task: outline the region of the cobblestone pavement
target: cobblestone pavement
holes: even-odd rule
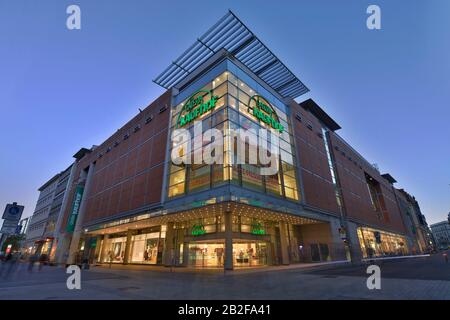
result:
[[[17,264],[7,274],[6,266],[2,266],[0,278],[0,299],[224,299],[228,300],[235,299],[367,299],[443,299],[450,300],[450,264],[445,264],[439,254],[428,258],[405,259],[401,261],[382,262],[381,267],[381,290],[367,290],[365,267],[357,267],[345,265],[320,268],[297,268],[257,270],[253,272],[236,272],[224,274],[219,272],[172,272],[156,270],[129,269],[123,270],[113,268],[97,267],[82,271],[81,280],[81,290],[68,290],[66,286],[67,275],[64,269],[59,267],[44,267],[40,272],[36,269],[31,273],[27,272],[25,264]]]

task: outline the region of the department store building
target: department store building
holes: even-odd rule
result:
[[[298,263],[349,260],[359,261],[370,256],[402,255],[419,251],[407,230],[395,196],[392,177],[388,174],[383,175],[335,132],[341,128],[324,110],[311,99],[298,103],[309,90],[242,21],[230,11],[153,80],[165,89],[164,93],[99,146],[80,149],[75,155],[76,174],[70,186],[71,195],[65,208],[64,232],[66,241],[61,241],[59,251],[68,254],[69,264],[86,258],[92,263],[110,263],[223,268],[227,269]],[[222,163],[176,164],[172,158],[173,153],[195,153],[195,148],[184,150],[172,138],[176,130],[185,129],[194,135],[194,126],[201,123],[202,133],[213,127],[223,133],[223,159]],[[236,163],[236,138],[232,133],[238,130],[267,130],[280,141],[276,174],[261,174],[263,163]],[[202,140],[200,144],[203,151],[212,142]],[[61,262],[68,256],[60,253]]]

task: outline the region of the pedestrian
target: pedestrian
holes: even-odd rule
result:
[[[8,263],[8,267],[4,276],[7,277],[11,274],[12,271],[16,269],[17,261],[18,263],[18,258],[19,258],[17,253],[12,254],[8,255],[9,257]]]
[[[29,256],[29,260],[28,271],[30,272],[34,271],[33,270],[34,265],[37,259],[37,258],[36,254],[32,254]]]
[[[47,263],[47,258],[48,260],[47,254],[43,253],[45,254],[41,254],[39,258],[39,271],[41,271],[43,266],[43,265]]]
[[[12,258],[12,253],[11,252],[7,254],[5,260],[7,262],[11,260]]]
[[[109,268],[111,268],[112,263],[114,256],[112,251],[108,251],[109,263]]]
[[[2,267],[1,271],[0,276],[4,276],[3,275],[8,273],[8,268],[10,264],[10,261],[12,257],[12,255],[13,254],[9,253],[4,256],[2,263]]]
[[[63,260],[66,268],[69,266],[68,261],[69,257],[69,253],[67,252],[65,252],[63,256]]]
[[[446,251],[444,254],[443,252],[444,259],[447,264],[448,262],[448,255]]]

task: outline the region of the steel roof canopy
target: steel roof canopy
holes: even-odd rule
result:
[[[223,48],[229,52],[273,89],[285,98],[295,98],[310,91],[248,28],[232,11],[229,11],[177,59],[170,64],[157,78],[152,81],[167,89],[171,88],[182,81],[200,65],[217,52]]]

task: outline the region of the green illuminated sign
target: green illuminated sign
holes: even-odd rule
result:
[[[257,235],[266,235],[265,230],[260,222],[256,222],[252,224],[251,229],[251,233]]]
[[[84,186],[80,185],[77,185],[75,193],[72,208],[72,210],[67,223],[66,230],[68,232],[73,232],[74,230],[79,211],[79,209],[81,202],[83,196]]]
[[[274,109],[268,101],[264,97],[257,95],[255,95],[250,98],[248,106],[249,107],[248,111],[253,114],[254,117],[258,119],[258,121],[262,121],[273,128],[277,130],[281,133],[284,131],[284,128],[278,120],[278,117]]]
[[[212,95],[212,91],[200,90],[195,93],[187,100],[179,114],[176,127],[179,128],[185,126],[204,114],[214,109],[218,100],[218,96]],[[209,95],[209,100],[204,99]]]
[[[205,234],[206,232],[203,225],[199,224],[196,224],[192,226],[192,230],[191,233],[193,236],[197,236]]]

